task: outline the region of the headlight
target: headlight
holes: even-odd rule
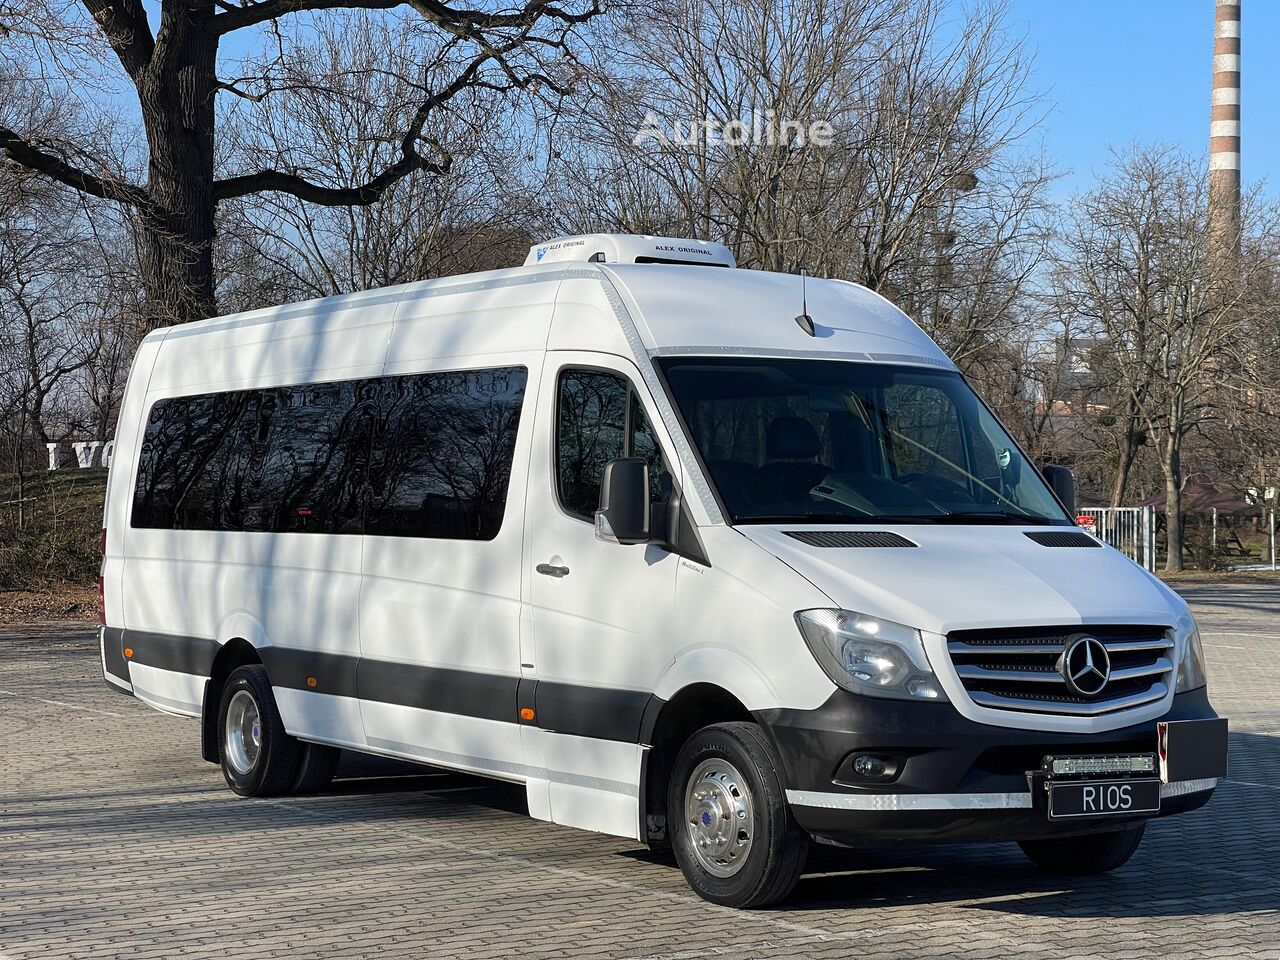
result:
[[[928,662],[919,631],[908,626],[845,610],[815,609],[797,612],[796,617],[802,634],[822,668],[838,686],[855,693],[899,699],[947,700]]]
[[[1179,693],[1204,687],[1207,681],[1203,651],[1198,629],[1193,617],[1188,613],[1178,619],[1175,628],[1175,637],[1176,651],[1179,655],[1175,692]]]

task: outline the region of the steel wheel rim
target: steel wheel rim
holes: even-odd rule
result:
[[[685,794],[685,823],[692,850],[701,867],[716,877],[725,878],[733,876],[745,865],[752,846],[755,826],[753,800],[745,778],[733,764],[723,758],[711,758],[699,764],[689,778]]]
[[[233,695],[227,710],[224,732],[225,756],[230,766],[237,774],[248,775],[256,764],[261,747],[261,722],[257,703],[252,694],[245,690],[240,690]]]

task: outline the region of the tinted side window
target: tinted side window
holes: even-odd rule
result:
[[[625,379],[614,374],[591,370],[568,370],[561,373],[559,383],[556,440],[557,484],[561,504],[568,513],[590,519],[598,507],[600,483],[605,465],[611,460],[626,456],[626,410],[628,387]]]
[[[144,436],[131,524],[135,527],[202,530],[359,533],[361,523],[361,498],[369,440],[353,403],[360,384],[334,383],[164,399],[154,403]]]
[[[670,488],[669,472],[639,399],[623,376],[603,371],[582,369],[562,371],[559,382],[556,439],[557,489],[561,504],[567,512],[585,519],[592,518],[599,503],[600,485],[605,466],[610,460],[631,456],[644,457],[650,463],[651,495],[656,500],[665,496]]]
[[[294,532],[359,533],[361,526],[361,500],[370,439],[365,416],[356,401],[357,393],[365,390],[367,381],[299,385],[258,392],[253,427],[252,477],[246,485],[248,502],[244,529]]]
[[[225,530],[237,529],[242,464],[237,455],[238,437],[245,424],[248,394],[241,392],[158,400],[152,407],[144,437],[132,513],[132,526],[143,528]]]
[[[523,366],[385,378],[379,386],[373,455],[369,470],[370,497],[366,533],[377,535],[489,540],[498,535],[504,512],[527,373]]]
[[[650,470],[650,496],[653,501],[661,501],[669,494],[672,486],[669,471],[654,433],[637,394],[633,390],[630,395],[627,441],[627,456],[644,458],[648,463]]]

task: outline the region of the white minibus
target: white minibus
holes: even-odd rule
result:
[[[1203,806],[1226,770],[1226,724],[1209,705],[1198,630],[1184,602],[1159,580],[1075,525],[1072,474],[1032,464],[940,349],[892,303],[854,283],[738,269],[727,247],[691,240],[592,234],[534,246],[524,266],[264,309],[155,331],[140,344],[123,400],[105,510],[101,655],[106,682],[159,710],[200,720],[202,754],[246,797],[317,791],[332,778],[341,749],[388,756],[522,784],[532,817],[670,848],[694,891],[712,902],[749,908],[784,898],[802,873],[811,842],[994,840],[1016,842],[1042,868],[1075,873],[1105,872],[1129,859],[1150,819]]]

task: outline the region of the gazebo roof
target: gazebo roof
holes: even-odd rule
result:
[[[1189,513],[1210,513],[1216,508],[1219,514],[1231,514],[1253,512],[1259,508],[1231,494],[1221,491],[1212,483],[1202,478],[1193,478],[1184,485],[1182,500],[1183,511]],[[1161,492],[1140,502],[1138,506],[1150,506],[1159,511],[1165,511],[1167,502],[1167,493]]]

